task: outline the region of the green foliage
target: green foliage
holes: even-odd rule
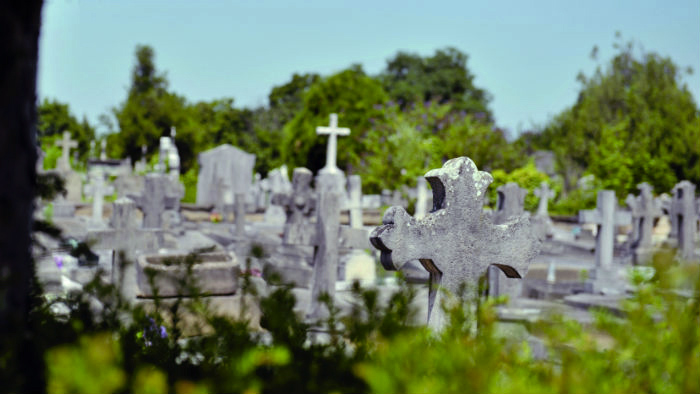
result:
[[[452,103],[455,108],[474,115],[479,119],[491,121],[492,115],[487,105],[490,100],[488,92],[483,89],[475,87],[473,83],[474,76],[470,73],[466,66],[468,56],[455,48],[438,49],[433,56],[425,57],[400,51],[392,58],[388,60],[386,68],[378,77],[392,100],[396,101],[402,109],[408,108],[413,105],[421,105],[425,102],[435,101],[441,104]]]
[[[351,172],[361,164],[367,150],[366,136],[373,123],[382,117],[381,106],[388,98],[378,81],[366,75],[360,66],[355,66],[315,82],[304,95],[304,107],[290,122],[285,125],[280,149],[282,154],[283,161],[292,167],[303,166],[315,172],[325,165],[326,147],[327,137],[316,135],[316,126],[328,125],[330,113],[338,113],[339,127],[348,127],[352,130],[350,136],[338,138],[338,166]]]
[[[55,146],[55,142],[61,138],[64,131],[69,131],[72,139],[78,142],[77,150],[81,161],[85,161],[88,157],[89,152],[90,142],[95,139],[95,128],[84,118],[80,123],[77,119],[70,111],[69,106],[56,100],[50,100],[45,98],[37,107],[37,136],[43,150],[46,154],[44,165],[45,169],[55,168],[57,158],[60,157],[61,149]]]
[[[564,177],[567,192],[572,190],[578,177],[586,170],[603,181],[603,187],[615,189],[619,198],[635,190],[635,186],[642,181],[649,182],[658,192],[669,191],[678,180],[687,179],[695,183],[700,183],[700,117],[700,113],[686,85],[681,82],[682,74],[670,58],[635,50],[632,44],[616,43],[617,53],[605,68],[598,67],[592,76],[579,75],[581,89],[577,102],[557,116],[534,140],[537,145],[556,152],[560,175]]]
[[[181,202],[196,203],[197,182],[198,178],[198,166],[194,166],[186,172],[180,176],[180,180],[183,184],[185,189],[185,194]]]
[[[383,189],[399,190],[404,185],[414,185],[416,178],[432,168],[440,167],[445,160],[460,156],[468,156],[481,168],[488,170],[498,168],[515,169],[523,160],[507,141],[502,130],[455,109],[452,104],[440,104],[432,102],[414,106],[404,112],[396,105],[387,105],[382,108],[385,113],[381,120],[375,121],[372,129],[367,135],[367,146],[368,152],[358,173],[363,176],[363,187],[370,192],[377,192]]]
[[[551,181],[547,175],[538,171],[533,161],[529,160],[526,165],[509,173],[500,169],[494,170],[492,173],[494,180],[488,190],[489,196],[489,202],[492,207],[496,207],[497,197],[497,188],[510,182],[516,183],[521,187],[527,189],[528,193],[525,197],[525,210],[531,211],[535,211],[539,202],[539,198],[534,194],[534,190],[539,187],[542,182],[547,182],[552,190],[559,196],[561,188],[560,184]]]

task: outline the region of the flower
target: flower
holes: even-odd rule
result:
[[[62,269],[64,264],[63,257],[61,256],[54,256],[53,258],[56,265],[59,269]]]

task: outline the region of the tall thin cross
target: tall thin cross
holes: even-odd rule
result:
[[[534,189],[534,193],[539,199],[538,207],[536,212],[536,216],[548,216],[548,200],[555,197],[555,192],[549,188],[548,183],[543,181],[538,188]]]
[[[92,216],[93,220],[100,222],[102,221],[103,205],[104,196],[114,193],[114,187],[105,183],[105,179],[103,171],[100,168],[94,171],[92,176],[91,183],[85,186],[85,194],[92,194],[93,199]]]
[[[327,150],[326,163],[325,167],[320,170],[320,173],[333,173],[340,172],[336,165],[337,149],[337,136],[346,136],[350,134],[350,128],[338,128],[338,119],[337,114],[333,113],[330,116],[330,123],[328,127],[322,126],[317,127],[316,130],[317,135],[321,135],[325,134],[329,135],[327,146]]]
[[[66,171],[70,170],[70,149],[79,147],[77,141],[71,140],[70,136],[70,132],[64,130],[63,134],[62,139],[57,142],[56,141],[56,145],[62,148],[62,154],[57,166],[60,171]]]
[[[599,190],[597,197],[597,205],[595,210],[583,210],[579,211],[579,223],[596,223],[598,228],[596,240],[596,248],[595,253],[596,267],[606,269],[611,268],[613,259],[613,255],[616,226],[631,224],[631,214],[627,211],[618,211],[616,197],[614,191],[606,190]]]

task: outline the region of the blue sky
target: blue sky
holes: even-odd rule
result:
[[[475,85],[487,89],[493,96],[491,105],[497,124],[515,133],[542,124],[575,101],[579,87],[575,77],[580,70],[590,76],[597,64],[588,57],[594,45],[599,47],[598,63],[605,64],[614,53],[615,31],[619,31],[625,40],[634,40],[644,48],[672,58],[678,66],[694,68],[694,73],[684,78],[697,101],[700,96],[700,0],[655,1],[596,1],[387,1],[296,1],[48,0],[44,4],[39,63],[39,95],[69,103],[72,111],[96,124],[99,115],[125,100],[136,44],[150,44],[155,50],[157,68],[167,73],[171,89],[193,102],[231,96],[238,107],[265,105],[270,88],[287,82],[293,73],[314,72],[327,75],[359,62],[369,74],[378,73],[399,49],[430,56],[437,48],[453,46],[470,55],[467,66],[475,76]]]

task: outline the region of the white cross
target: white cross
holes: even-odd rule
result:
[[[93,211],[92,216],[93,220],[100,222],[102,220],[103,206],[103,202],[104,196],[114,193],[114,187],[105,183],[104,174],[101,169],[96,169],[92,176],[91,183],[85,186],[85,194],[92,194],[93,200]]]
[[[71,148],[78,148],[78,142],[70,139],[70,132],[64,130],[63,134],[62,139],[57,142],[56,141],[56,145],[62,148],[62,154],[57,167],[61,171],[66,171],[70,170],[70,161],[69,156]]]
[[[337,114],[333,113],[330,116],[330,123],[328,127],[322,126],[317,127],[316,130],[317,135],[321,135],[325,134],[329,135],[327,147],[327,151],[326,164],[324,168],[319,171],[322,173],[333,173],[340,172],[336,165],[337,147],[337,136],[346,136],[350,134],[350,128],[341,128],[337,127],[338,121]]]

